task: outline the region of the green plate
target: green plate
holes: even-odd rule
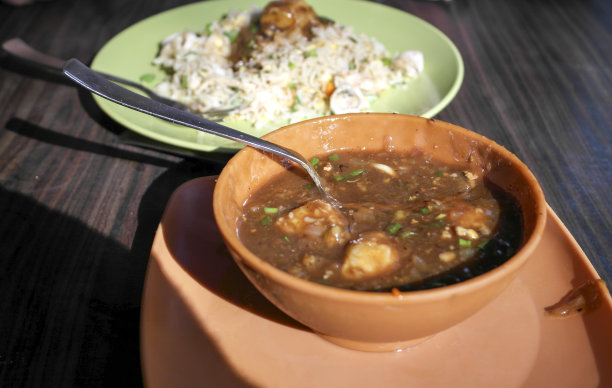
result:
[[[357,0],[308,0],[318,14],[354,28],[356,32],[371,36],[382,42],[390,53],[416,49],[423,53],[425,62],[424,72],[405,89],[397,88],[385,92],[372,108],[377,112],[395,112],[426,117],[433,117],[449,104],[457,93],[463,80],[464,70],[462,58],[454,44],[440,31],[425,21],[405,12],[375,3]],[[143,74],[151,73],[156,75],[155,83],[161,82],[164,76],[163,72],[151,64],[158,52],[160,42],[172,33],[189,29],[200,32],[208,22],[218,19],[230,9],[248,10],[253,4],[264,8],[268,0],[219,0],[189,4],[147,18],[129,27],[114,37],[98,52],[91,65],[93,69],[138,81]],[[135,132],[158,141],[191,150],[209,152],[213,151],[230,152],[240,146],[235,143],[185,127],[179,126],[121,106],[94,95],[94,99],[103,111],[116,121]],[[228,126],[259,136],[270,130],[257,130],[246,122],[225,122]]]

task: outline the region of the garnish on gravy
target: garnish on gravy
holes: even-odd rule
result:
[[[332,195],[342,203],[342,208],[336,208],[317,198],[318,194],[307,178],[292,170],[285,172],[257,191],[246,203],[239,237],[250,250],[273,265],[291,274],[312,281],[332,286],[351,289],[393,292],[437,287],[459,282],[481,274],[503,263],[518,250],[522,242],[522,215],[518,204],[513,197],[490,184],[476,173],[442,164],[419,152],[408,154],[392,153],[339,152],[314,158],[310,162],[329,183]]]

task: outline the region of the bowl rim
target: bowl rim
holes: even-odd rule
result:
[[[454,124],[435,119],[396,113],[350,113],[341,115],[335,115],[311,119],[287,125],[267,134],[263,138],[273,137],[277,133],[289,131],[296,127],[348,119],[352,120],[364,115],[375,116],[395,116],[413,120],[429,121],[450,129],[479,142],[483,142],[505,159],[512,161],[513,167],[517,168],[533,190],[532,194],[535,199],[536,218],[532,232],[517,252],[502,264],[482,274],[454,284],[430,289],[403,291],[395,293],[347,289],[321,284],[297,277],[281,270],[252,253],[240,240],[236,233],[225,227],[222,211],[217,206],[219,195],[217,188],[226,178],[228,167],[238,162],[245,153],[258,151],[245,147],[228,161],[218,178],[213,195],[213,212],[220,232],[224,240],[242,259],[241,261],[261,274],[287,287],[316,296],[351,302],[365,303],[363,302],[379,303],[383,302],[388,305],[403,304],[409,301],[427,302],[460,293],[467,289],[477,290],[506,277],[508,272],[515,273],[526,261],[537,245],[544,231],[546,220],[546,201],[543,191],[533,173],[515,154],[493,140],[475,132]]]

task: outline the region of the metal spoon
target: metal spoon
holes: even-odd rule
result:
[[[77,84],[102,97],[121,105],[159,118],[170,122],[189,127],[208,133],[235,141],[288,159],[294,162],[304,169],[309,174],[316,186],[324,196],[335,204],[339,204],[327,191],[316,171],[304,157],[297,152],[254,136],[241,132],[182,110],[158,102],[128,90],[106,79],[101,75],[92,70],[76,59],[70,59],[63,64],[63,72]]]
[[[34,66],[59,75],[63,76],[62,68],[64,60],[47,55],[36,50],[17,37],[4,42],[1,47],[14,63]],[[131,81],[114,75],[98,72],[102,76],[109,80],[138,89],[146,94],[152,99],[182,110],[190,111],[189,107],[181,102],[164,97],[157,94],[153,91],[137,82]],[[240,108],[240,106],[225,109],[211,110],[196,113],[205,117],[210,120],[220,120],[236,109]]]

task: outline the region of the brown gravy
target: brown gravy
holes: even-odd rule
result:
[[[297,171],[288,170],[256,192],[247,202],[239,232],[241,240],[255,254],[282,270],[301,278],[327,285],[349,289],[379,291],[426,289],[452,284],[484,273],[506,261],[522,244],[522,218],[519,206],[515,199],[471,172],[444,165],[419,152],[413,154],[344,152],[314,158],[311,163],[330,182],[332,194],[343,204],[342,208],[336,208],[318,199],[319,194],[306,177]]]

